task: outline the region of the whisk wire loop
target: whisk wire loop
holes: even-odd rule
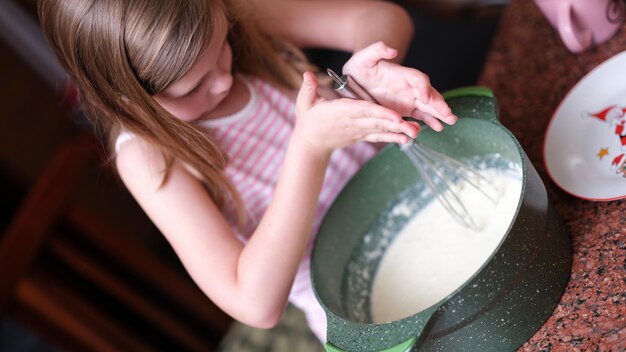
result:
[[[415,167],[428,187],[433,193],[440,203],[455,220],[465,226],[476,231],[480,231],[480,227],[475,221],[455,191],[451,189],[455,181],[446,176],[442,169],[436,166],[436,161],[433,160],[433,156],[421,149],[422,146],[414,142],[410,146],[400,148]],[[438,182],[433,181],[438,180]]]
[[[437,151],[425,145],[415,142],[413,148],[417,148],[423,155],[432,158],[436,161],[436,165],[448,165],[454,167],[454,175],[462,179],[479,191],[494,204],[497,204],[500,200],[502,196],[502,191],[495,186],[491,180],[480,173],[472,166],[459,160]]]

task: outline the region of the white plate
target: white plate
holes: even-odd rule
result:
[[[574,86],[557,109],[548,127],[544,144],[544,159],[549,175],[558,186],[570,194],[587,200],[604,201],[626,198],[626,50],[610,58],[595,68]]]

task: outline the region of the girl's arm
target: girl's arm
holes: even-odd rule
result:
[[[235,236],[224,218],[204,189],[202,184],[181,164],[174,164],[167,184],[159,188],[165,163],[159,151],[138,137],[122,145],[116,160],[118,171],[126,186],[150,218],[168,240],[192,278],[208,297],[223,310],[236,319],[253,326],[270,327],[276,323],[283,312],[291,286],[310,234],[319,194],[330,155],[333,150],[360,140],[395,142],[407,142],[407,134],[415,136],[417,131],[408,124],[402,122],[400,115],[389,109],[362,101],[341,100],[318,102],[317,83],[313,74],[306,73],[296,106],[297,122],[287,149],[282,169],[270,204],[249,242],[244,246]]]
[[[204,189],[200,181],[180,164],[174,165],[168,182],[160,188],[161,171],[166,167],[160,152],[136,138],[122,146],[117,159],[117,167],[124,183],[146,213],[167,239],[194,281],[213,302],[234,318],[250,325],[263,328],[273,326],[283,311],[291,285],[308,239],[317,199],[327,162],[327,156],[313,151],[297,139],[292,140],[288,148],[283,170],[271,204],[257,229],[245,247],[235,236],[229,226]]]
[[[398,50],[398,56],[392,60],[400,63],[407,51],[413,34],[413,26],[411,18],[401,6],[389,1],[357,0],[253,0],[255,7],[255,12],[261,17],[262,23],[301,47],[318,47],[335,49],[352,53],[360,50],[377,41],[381,41]]]

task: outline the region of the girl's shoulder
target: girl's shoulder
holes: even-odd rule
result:
[[[158,149],[141,136],[126,130],[121,130],[117,137],[115,138],[114,147],[114,155],[115,159],[122,157],[126,157],[134,155],[138,152],[142,150],[148,152]]]
[[[165,158],[159,148],[140,136],[127,131],[122,131],[118,136],[115,142],[115,160],[118,171],[121,174],[135,169],[142,168],[149,170],[163,170],[165,166]]]
[[[161,149],[142,137],[127,131],[122,131],[118,136],[115,142],[115,164],[118,173],[126,183],[131,180],[129,178],[135,179],[139,182],[145,182],[158,188],[162,183],[165,173],[168,168],[166,159]],[[201,178],[200,173],[189,165],[179,161],[174,163],[179,165],[198,180]]]

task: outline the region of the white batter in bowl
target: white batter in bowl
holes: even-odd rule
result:
[[[470,213],[483,230],[477,232],[465,227],[454,220],[441,205],[439,201],[432,201],[427,204],[407,222],[385,251],[376,272],[370,298],[370,310],[372,322],[379,323],[401,319],[419,312],[445,298],[471,278],[492,255],[507,232],[515,216],[520,199],[522,186],[521,175],[516,175],[511,170],[487,169],[480,172],[492,180],[498,188],[503,191],[502,197],[496,205],[492,203],[473,187],[460,187],[458,193]],[[404,203],[398,203],[391,212],[409,212]]]

